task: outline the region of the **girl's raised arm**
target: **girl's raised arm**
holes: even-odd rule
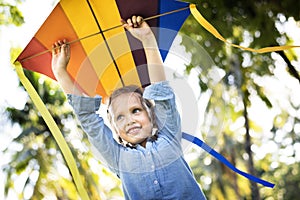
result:
[[[132,16],[131,18],[127,19],[127,21],[122,20],[123,26],[125,28],[135,37],[141,41],[143,45],[145,52],[148,66],[149,66],[148,70],[149,70],[150,81],[153,83],[157,82],[164,81],[166,80],[165,71],[164,73],[163,63],[154,34],[149,26],[143,19],[141,16]]]
[[[80,91],[76,85],[74,83],[67,71],[67,66],[70,59],[70,46],[67,42],[66,40],[61,41],[60,39],[59,41],[55,42],[52,47],[52,70],[53,72],[55,77],[61,86],[63,90],[66,94],[72,94],[77,95],[84,96],[84,93]]]

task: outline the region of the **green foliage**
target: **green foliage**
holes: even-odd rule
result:
[[[23,24],[24,23],[24,19],[21,12],[20,11],[17,6],[23,1],[21,0],[15,0],[14,3],[14,4],[9,3],[4,0],[1,0],[0,3],[0,25],[6,25],[13,24],[17,26],[19,26]],[[10,0],[9,2],[11,2]]]
[[[275,190],[259,186],[261,199],[297,199],[298,193],[300,172],[299,161],[295,159],[296,149],[299,145],[300,141],[299,127],[300,121],[296,114],[290,115],[290,111],[281,109],[277,101],[266,93],[263,87],[255,81],[253,77],[271,77],[276,66],[270,54],[258,54],[246,52],[227,46],[202,28],[193,17],[189,17],[181,30],[181,35],[185,35],[193,39],[192,41],[183,37],[182,43],[192,56],[191,63],[185,67],[187,73],[193,73],[193,69],[197,69],[199,73],[199,83],[202,93],[206,92],[211,94],[205,115],[202,130],[204,140],[222,154],[231,162],[244,171],[249,171],[249,154],[246,150],[245,125],[246,118],[249,123],[252,148],[271,142],[277,150],[276,154],[266,153],[263,158],[254,157],[255,169],[258,176],[269,181],[276,183]],[[3,169],[6,174],[5,195],[19,186],[24,191],[27,186],[33,189],[30,199],[40,199],[53,195],[60,199],[79,199],[74,183],[55,141],[45,123],[29,98],[22,110],[7,108],[12,124],[17,124],[21,127],[22,131],[14,140],[3,153],[11,156],[10,160]],[[300,17],[299,12],[300,2],[295,0],[278,1],[260,0],[251,1],[233,0],[226,1],[218,0],[203,1],[189,0],[196,4],[199,10],[207,20],[215,26],[224,37],[233,43],[245,45],[254,48],[258,48],[292,42],[285,33],[279,32],[276,27],[276,23],[284,23],[289,16],[298,21]],[[65,102],[65,96],[55,83],[44,77],[35,73],[25,71],[26,75],[40,95],[57,123],[71,149],[76,161],[86,189],[92,199],[99,199],[100,194],[112,198],[122,196],[119,179],[112,175],[96,161],[91,153],[86,151],[88,144],[86,136],[78,128],[74,137],[74,130],[69,125],[74,117]],[[217,160],[194,150],[190,153],[198,157],[191,162],[191,166],[198,181],[209,199],[251,199],[253,191],[249,182],[244,178],[230,171]],[[258,96],[270,110],[275,107],[281,110],[274,117],[273,127],[265,132],[259,123],[253,119],[249,119],[245,109],[252,106],[251,98]],[[16,6],[22,1],[16,1],[13,5],[1,0],[0,5],[0,25],[21,25],[24,19]],[[215,84],[213,75],[215,68],[225,73],[224,79]],[[23,186],[15,185],[16,179],[21,176],[27,176]],[[286,51],[287,56],[290,60],[298,58],[294,51]],[[293,148],[292,154],[285,157],[278,152]],[[113,182],[108,189],[103,182],[107,178]],[[299,105],[293,105],[289,102],[291,108],[295,111],[299,110]],[[278,157],[294,161],[287,164]],[[16,57],[16,50],[12,50],[12,58]],[[78,147],[76,140],[84,147]],[[267,135],[268,139],[263,139],[263,135]],[[13,145],[18,145],[17,149],[13,149]],[[21,199],[26,197],[21,192]],[[59,172],[64,169],[64,173]]]
[[[28,180],[23,187],[32,187],[33,193],[30,199],[41,199],[51,194],[60,199],[78,199],[78,193],[64,159],[53,137],[45,123],[30,100],[29,99],[24,108],[20,110],[13,108],[7,108],[11,121],[20,125],[22,129],[21,134],[15,138],[13,143],[20,144],[22,147],[20,151],[10,151],[8,147],[5,152],[13,156],[5,168],[7,179],[5,193],[7,195],[10,189],[15,188],[14,182],[17,175],[24,174],[29,171],[37,171],[38,175],[35,179],[30,176],[31,173],[27,174]],[[100,194],[105,194],[110,195],[110,191],[104,191],[99,184],[100,176],[89,169],[101,164],[97,162],[92,165],[88,162],[92,157],[90,151],[89,153],[79,147],[73,145],[74,140],[78,140],[86,149],[89,145],[87,139],[83,132],[79,132],[80,138],[75,138],[70,128],[66,125],[74,120],[74,116],[72,112],[66,104],[66,99],[61,89],[50,79],[33,72],[25,71],[26,76],[31,82],[34,87],[39,93],[43,100],[63,134],[70,148],[75,159],[78,163],[78,166],[85,188],[92,199],[100,199]],[[121,189],[116,185],[112,193],[122,196]],[[63,173],[61,168],[64,168]]]
[[[222,123],[224,128],[217,133],[212,126],[204,130],[211,130],[209,134],[203,132],[205,141],[214,147],[233,163],[245,171],[255,168],[257,175],[277,184],[274,190],[261,187],[258,196],[253,196],[253,187],[243,178],[235,176],[217,161],[211,160],[207,165],[208,158],[199,158],[192,162],[192,168],[209,199],[268,199],[295,199],[300,173],[294,168],[299,168],[299,161],[284,167],[284,163],[274,170],[269,166],[279,158],[275,156],[267,156],[260,160],[254,160],[255,166],[250,165],[249,156],[254,156],[252,151],[247,152],[246,147],[247,142],[263,147],[262,137],[266,134],[274,136],[270,140],[281,138],[289,142],[286,146],[278,145],[277,151],[281,152],[286,148],[292,148],[294,144],[299,144],[299,134],[292,131],[288,134],[283,130],[288,126],[299,126],[299,121],[297,117],[291,116],[287,110],[280,110],[275,119],[273,128],[266,132],[254,119],[250,119],[246,110],[253,106],[252,97],[259,97],[268,109],[272,109],[279,106],[274,98],[268,94],[262,86],[254,80],[258,77],[272,77],[275,67],[275,62],[270,53],[262,54],[247,52],[231,47],[220,41],[200,26],[191,16],[181,29],[181,34],[190,37],[199,45],[195,45],[186,39],[181,42],[192,56],[192,64],[185,66],[188,74],[195,68],[201,68],[201,74],[199,78],[199,83],[203,91],[215,91],[210,100],[207,111],[217,117],[218,112],[211,112],[214,107],[223,112],[223,123],[221,122],[221,118],[215,117],[216,123]],[[239,0],[231,1],[213,0],[207,1],[189,0],[189,2],[195,3],[201,14],[229,41],[235,44],[258,49],[269,46],[291,44],[290,38],[283,31],[278,31],[276,25],[285,23],[288,18],[292,17],[296,20],[300,19],[299,10],[300,2],[295,0],[281,1],[245,1]],[[223,88],[218,91],[216,85],[211,85],[207,79],[210,68],[200,63],[208,59],[197,49],[200,44],[214,62],[211,67],[216,66],[224,71],[225,75],[221,82]],[[285,51],[286,56],[290,59],[296,59],[300,57],[292,51]],[[294,177],[285,182],[285,178],[290,171],[294,171]],[[250,132],[253,137],[249,141],[245,135],[246,131]],[[210,177],[211,183],[207,184],[204,177]],[[297,78],[293,69],[291,75]],[[295,154],[288,159],[295,159]],[[292,109],[298,110],[300,108],[296,107]],[[285,167],[286,171],[280,170]],[[248,131],[246,121],[249,125]],[[203,165],[203,159],[206,164]],[[284,134],[284,136],[277,135]]]
[[[20,186],[13,185],[15,181],[20,175],[29,177],[23,186],[23,190],[29,187],[33,191],[30,199],[42,199],[47,196],[52,195],[60,199],[78,199],[79,197],[76,188],[64,159],[50,131],[45,122],[37,111],[31,100],[29,98],[21,111],[12,107],[6,109],[12,124],[19,124],[23,131],[17,136],[4,152],[12,156],[10,162],[5,166],[4,170],[7,175],[7,179],[5,187],[6,196],[10,190]],[[66,103],[66,97],[58,85],[52,80],[42,75],[29,71],[25,70],[25,74],[41,97],[65,138],[77,163],[85,188],[92,199],[100,199],[100,194],[105,194],[110,195],[110,191],[102,190],[102,186],[99,184],[100,178],[99,174],[90,170],[91,167],[100,166],[99,161],[92,165],[88,162],[92,157],[90,152],[86,152],[86,148],[88,148],[89,144],[85,135],[74,123],[74,115]],[[112,191],[115,195],[122,196],[121,190],[116,183],[116,188]],[[14,144],[21,145],[21,150],[11,151],[10,146]],[[76,139],[85,148],[74,146]],[[74,138],[74,131],[80,135]],[[11,55],[15,55],[15,50],[13,50]],[[65,169],[62,174],[61,168]],[[71,128],[69,124],[74,124]],[[24,198],[23,194],[19,194]],[[35,176],[31,175],[33,172]]]
[[[5,184],[4,193],[6,196],[11,191],[21,191],[18,195],[20,199],[41,199],[46,198],[69,199],[78,199],[79,195],[64,159],[49,129],[30,99],[28,99],[23,109],[19,110],[13,107],[6,108],[6,112],[9,117],[12,124],[18,124],[22,131],[2,152],[10,158],[9,162],[2,168],[7,177]],[[90,169],[92,168],[100,168],[101,164],[97,161],[91,164],[90,160],[92,157],[91,153],[86,151],[89,145],[87,138],[74,122],[74,116],[71,110],[66,104],[66,98],[64,94],[57,84],[52,80],[36,73],[25,70],[25,74],[39,94],[64,136],[78,165],[79,170],[85,187],[91,199],[100,199],[100,194],[106,196],[122,196],[122,192],[119,186],[121,182],[115,181],[114,189],[104,190],[105,183],[100,184],[100,174]],[[23,0],[18,0],[10,4],[0,1],[0,25],[10,25],[8,24],[21,25],[24,21],[23,17],[17,6]],[[13,63],[21,49],[11,49],[11,62]],[[24,184],[14,184],[24,177],[26,178]],[[83,148],[73,144],[78,139]],[[110,178],[111,174],[105,174]],[[77,133],[77,137],[74,138],[75,133]],[[18,146],[17,150],[13,146]]]

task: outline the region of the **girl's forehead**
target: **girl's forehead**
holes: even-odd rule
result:
[[[111,103],[111,107],[113,112],[116,111],[124,109],[127,109],[133,106],[142,106],[141,101],[141,96],[137,93],[133,92],[131,93],[125,93],[118,96],[113,99]]]
[[[131,101],[135,102],[136,101],[140,101],[141,96],[137,93],[133,92],[129,93],[124,93],[119,95],[112,100],[112,104],[115,101],[119,101],[123,102],[124,100],[124,102]]]

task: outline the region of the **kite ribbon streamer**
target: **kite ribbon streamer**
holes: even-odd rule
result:
[[[232,43],[228,41],[216,30],[214,26],[209,23],[200,13],[197,9],[195,4],[190,4],[190,10],[195,19],[197,20],[200,25],[213,35],[218,39],[234,47],[236,47],[244,50],[253,52],[258,53],[266,53],[280,51],[287,50],[293,48],[299,48],[300,46],[293,46],[289,45],[285,46],[278,46],[268,47],[257,49],[250,48],[237,45]]]
[[[265,181],[254,176],[250,174],[244,172],[238,169],[233,165],[223,156],[217,152],[205,143],[200,139],[191,135],[186,133],[182,133],[182,137],[187,140],[195,144],[200,147],[207,152],[220,161],[232,170],[237,173],[249,179],[250,180],[258,183],[264,185],[264,186],[273,188],[275,185],[272,183]]]
[[[58,145],[61,150],[62,154],[63,154],[67,164],[68,165],[76,186],[79,194],[82,200],[89,200],[89,197],[86,191],[83,186],[78,169],[75,162],[74,158],[62,134],[54,120],[45,105],[36,91],[30,82],[25,75],[22,66],[17,64],[15,68],[20,80],[24,87],[27,91],[33,102],[42,116],[45,122],[49,128]]]

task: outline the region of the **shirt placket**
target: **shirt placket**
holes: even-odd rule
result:
[[[155,192],[155,196],[157,199],[161,199],[162,197],[161,185],[160,180],[156,173],[155,168],[156,168],[153,155],[152,155],[151,151],[147,151],[146,154],[146,165],[149,166],[149,176],[150,182],[154,192]]]

